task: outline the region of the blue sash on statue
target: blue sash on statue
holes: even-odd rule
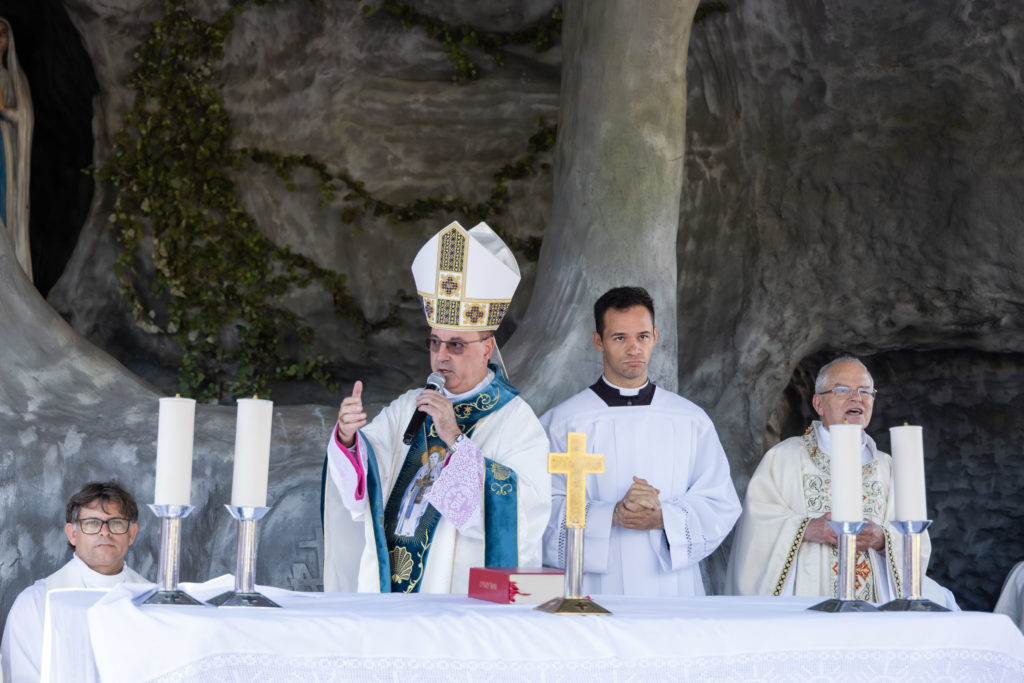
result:
[[[389,497],[385,501],[375,454],[367,441],[367,494],[374,535],[379,571],[380,592],[418,592],[427,564],[427,559],[441,514],[431,505],[427,505],[412,535],[397,535],[396,529],[399,510],[416,496],[406,494],[421,468],[434,452],[442,461],[448,448],[436,433],[431,417],[427,416],[423,427],[411,445]],[[513,470],[485,457],[484,498],[484,562],[486,566],[518,566],[517,477]],[[491,365],[496,377],[483,391],[453,405],[460,432],[470,435],[480,419],[497,411],[519,393],[500,370]]]
[[[7,213],[6,209],[7,203],[6,160],[6,154],[4,153],[5,145],[8,141],[4,141],[2,129],[0,129],[0,220],[5,227],[7,223]],[[10,141],[10,144],[17,145],[17,139]],[[25,182],[22,178],[16,182]]]

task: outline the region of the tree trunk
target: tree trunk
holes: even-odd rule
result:
[[[676,295],[676,248],[683,169],[686,92],[685,70],[690,31],[698,0],[648,0],[640,4],[613,0],[571,0],[565,3],[559,126],[554,165],[554,202],[538,265],[538,275],[526,316],[503,352],[513,380],[539,413],[593,382],[601,372],[600,355],[591,344],[593,302],[609,287],[634,284],[647,288],[655,300],[656,324],[661,333],[652,361],[651,376],[661,387],[677,388]]]

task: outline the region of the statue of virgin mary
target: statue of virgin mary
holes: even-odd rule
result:
[[[0,140],[3,150],[0,160],[0,221],[11,242],[12,250],[31,281],[32,272],[29,242],[29,189],[32,135],[34,120],[31,96],[25,75],[19,64],[11,24],[4,18],[0,17]]]

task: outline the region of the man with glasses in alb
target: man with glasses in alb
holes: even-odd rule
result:
[[[70,561],[55,573],[37,581],[18,595],[8,615],[0,648],[2,654],[3,680],[13,683],[40,680],[44,614],[46,595],[51,590],[63,588],[92,588],[109,589],[121,583],[150,583],[125,564],[125,557],[137,534],[138,507],[133,496],[117,482],[89,482],[69,499],[66,508],[65,534],[74,553]]]
[[[355,382],[352,393],[343,400],[327,448],[324,488],[325,590],[337,590],[343,575],[339,568],[353,548],[344,546],[339,531],[349,517],[364,524],[364,540],[357,585],[360,592],[466,592],[471,566],[541,566],[541,538],[551,506],[547,437],[531,408],[520,397],[502,367],[493,335],[509,305],[521,275],[512,253],[484,222],[467,232],[455,221],[428,241],[413,260],[412,271],[429,329],[425,344],[432,372],[425,388],[404,392],[369,422],[362,403],[362,381]]]
[[[770,449],[750,479],[742,514],[736,527],[726,581],[726,593],[741,595],[790,595],[836,597],[838,537],[830,526],[830,426],[834,424],[857,424],[866,429],[870,421],[876,395],[873,379],[861,360],[845,355],[823,366],[817,376],[812,406],[821,419],[813,421],[802,436],[789,438]],[[902,545],[898,532],[889,524],[895,514],[891,456],[878,450],[873,439],[862,431],[862,494],[866,527],[858,534],[855,579],[856,598],[879,604],[901,597]],[[921,586],[924,597],[955,609],[953,595],[925,576]],[[926,570],[930,551],[928,532],[922,533],[922,571]]]

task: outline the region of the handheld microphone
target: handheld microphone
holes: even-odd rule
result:
[[[403,444],[410,445],[425,421],[426,413],[417,408],[414,412],[406,429],[403,436]],[[439,391],[445,387],[445,379],[442,373],[436,372],[432,372],[427,379],[424,389],[430,389]]]

